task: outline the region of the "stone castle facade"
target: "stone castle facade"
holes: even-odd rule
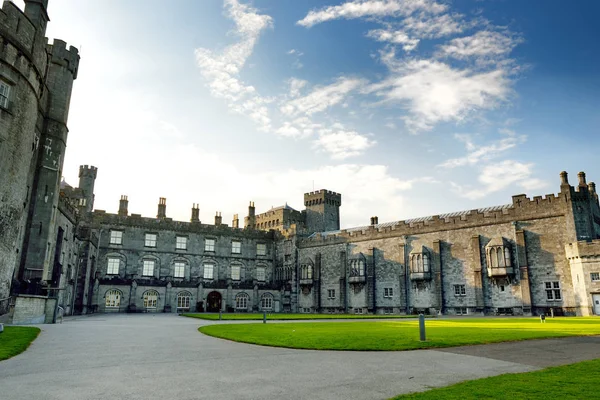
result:
[[[322,189],[304,195],[304,210],[295,210],[286,204],[258,214],[251,201],[242,228],[237,213],[229,227],[217,211],[213,223],[201,223],[197,203],[191,209],[190,222],[174,221],[167,216],[167,199],[159,198],[156,216],[150,217],[128,212],[128,196],[121,196],[116,214],[94,209],[94,188],[99,169],[81,165],[77,188],[60,181],[68,131],[66,124],[73,81],[77,75],[79,59],[77,50],[56,39],[50,46],[44,36],[47,18],[47,0],[26,0],[24,13],[8,1],[0,11],[0,221],[0,319],[20,323],[53,322],[62,315],[102,312],[257,312],[412,314],[417,313],[534,315],[551,312],[569,315],[600,315],[600,207],[595,185],[581,171],[576,185],[570,185],[566,171],[560,174],[559,194],[532,197],[517,195],[506,205],[381,224],[374,216],[366,226],[340,230],[341,194]]]

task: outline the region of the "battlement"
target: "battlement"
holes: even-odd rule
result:
[[[77,48],[70,46],[68,50],[66,49],[67,43],[59,39],[54,39],[53,44],[49,44],[46,46],[49,55],[51,56],[50,61],[55,64],[61,65],[67,68],[73,75],[73,79],[77,79],[77,73],[79,65],[80,58],[79,53]]]
[[[94,179],[96,179],[97,175],[97,172],[98,168],[93,166],[83,165],[79,167],[79,176],[80,178],[84,176],[86,177],[90,177]]]
[[[310,192],[304,194],[304,202],[305,206],[315,205],[322,204],[329,204],[334,205],[341,206],[341,194],[331,191],[325,189],[321,189],[321,190]]]

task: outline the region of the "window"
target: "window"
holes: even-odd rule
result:
[[[590,274],[591,280],[594,281],[600,281],[600,273],[598,272],[594,272]]]
[[[358,263],[358,276],[363,276],[365,275],[364,262],[363,260],[359,260]],[[361,310],[362,312],[362,309]]]
[[[144,305],[145,308],[157,308],[158,292],[154,290],[150,290],[146,292],[145,292],[143,297]]]
[[[9,103],[9,99],[10,87],[9,85],[1,81],[0,82],[0,107],[4,108],[8,108]]]
[[[231,279],[234,280],[240,280],[240,275],[241,267],[238,265],[232,265],[231,268]]]
[[[257,251],[256,249],[257,255],[261,256],[265,256],[267,253],[266,244],[262,243],[258,243],[260,244],[257,244]]]
[[[259,281],[265,281],[265,268],[261,267],[257,267],[256,270],[256,279]]]
[[[187,248],[187,237],[177,236],[176,239],[176,249],[181,250],[186,250]]]
[[[213,263],[205,263],[204,266],[204,270],[203,275],[204,279],[213,279],[215,266]]]
[[[241,242],[237,241],[232,241],[231,244],[232,242],[231,252],[234,254],[241,254]]]
[[[263,294],[263,296],[261,298],[261,309],[266,310],[271,310],[273,306],[273,297],[272,295],[267,293],[268,294]]]
[[[328,299],[335,299],[335,289],[328,289]]]
[[[108,275],[115,275],[119,273],[120,259],[118,258],[113,257],[109,257],[108,259],[107,272]]]
[[[550,282],[545,282],[545,286],[547,298],[547,300],[551,300],[558,301],[562,299],[560,287],[560,282],[558,281],[552,281]]]
[[[429,255],[425,253],[418,253],[412,255],[411,260],[411,265],[412,271],[410,272],[417,273],[426,273],[430,271],[430,262]]]
[[[206,239],[205,242],[205,251],[214,252],[215,250],[215,239]]]
[[[183,262],[175,262],[174,265],[174,277],[177,278],[184,278],[185,276],[185,263]]]
[[[116,308],[120,307],[120,302],[122,295],[122,293],[118,290],[109,290],[106,294],[105,298],[106,298],[105,306],[108,308]]]
[[[354,311],[355,314],[363,314],[363,308],[355,308]]]
[[[180,310],[188,310],[190,309],[190,305],[191,295],[189,292],[180,292],[177,296],[177,309]]]
[[[388,314],[388,315],[393,313],[393,308],[389,308],[388,307],[384,308],[384,314]]]
[[[155,234],[147,234],[149,233],[145,234],[145,246],[148,247],[156,247],[157,235]]]
[[[144,260],[143,263],[143,268],[142,275],[145,276],[152,276],[154,275],[154,271],[155,261],[153,260]]]
[[[237,295],[235,299],[236,301],[236,309],[247,309],[248,300],[249,296],[245,293],[241,293]]]
[[[302,265],[300,269],[300,278],[304,280],[304,279],[308,279],[309,280],[313,278],[313,269],[312,265]]]
[[[455,296],[466,296],[466,288],[464,284],[459,284],[461,285],[454,285],[454,288]]]
[[[384,297],[393,297],[393,288],[384,288]]]
[[[110,230],[110,244],[122,244],[122,238],[123,232],[121,231]]]

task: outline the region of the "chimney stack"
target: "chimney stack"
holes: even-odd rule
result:
[[[562,171],[560,174],[561,182],[561,186],[564,185],[569,185],[568,178],[568,173],[566,171]]]
[[[128,216],[128,198],[126,195],[122,195],[120,199],[118,215],[124,217]]]
[[[247,224],[246,228],[255,228],[256,226],[255,207],[254,202],[250,201],[248,209],[248,215]]]
[[[234,214],[232,223],[232,227],[235,228],[239,228],[239,219],[238,214]]]
[[[589,192],[592,194],[596,194],[596,186],[594,182],[590,182],[588,185]]]
[[[371,218],[371,225],[373,226],[378,224],[378,217],[376,216],[372,217]]]
[[[157,218],[166,218],[166,198],[160,197],[159,200],[158,209]]]
[[[220,226],[222,223],[222,219],[221,212],[216,212],[215,219],[215,226]]]
[[[191,219],[190,221],[194,223],[200,223],[199,216],[199,205],[194,203],[192,208],[191,211]]]
[[[579,188],[583,188],[587,189],[586,177],[585,172],[580,172],[578,173],[579,183]]]

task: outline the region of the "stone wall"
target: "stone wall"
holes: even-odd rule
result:
[[[15,298],[15,305],[11,323],[17,325],[52,323],[56,304],[56,299],[50,299],[44,296],[36,296],[20,295]]]

